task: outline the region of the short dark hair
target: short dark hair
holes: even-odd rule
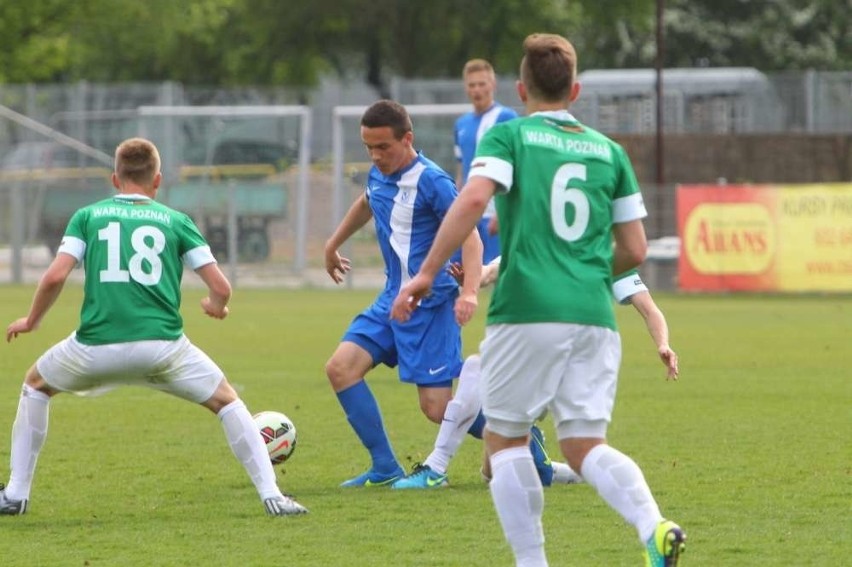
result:
[[[155,176],[159,173],[161,164],[159,153],[155,145],[147,139],[141,138],[130,138],[120,143],[115,152],[115,172],[119,180],[132,182],[138,185],[146,186],[152,184]]]
[[[373,103],[363,114],[361,120],[360,125],[367,128],[374,128],[389,127],[393,130],[394,136],[397,140],[402,139],[405,133],[413,131],[413,125],[410,117],[404,106],[394,101],[385,99]]]
[[[556,34],[531,34],[525,39],[523,46],[524,56],[522,60],[520,71],[521,79],[530,94],[537,99],[550,102],[560,101],[568,98],[575,80],[577,69],[577,56],[573,45],[565,38]]]

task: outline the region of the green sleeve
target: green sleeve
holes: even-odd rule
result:
[[[86,213],[86,209],[78,209],[72,216],[67,226],[64,234],[67,236],[71,236],[84,241],[86,240],[85,231],[86,220],[88,216]]]
[[[207,242],[194,222],[187,214],[181,214],[179,227],[180,243],[180,255],[182,256],[187,252],[196,248],[207,245]]]
[[[640,192],[638,181],[629,158],[624,150],[621,146],[616,144],[613,156],[618,173],[618,180],[614,195],[615,199],[624,197]]]

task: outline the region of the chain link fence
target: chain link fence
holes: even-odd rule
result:
[[[343,166],[333,167],[333,108],[340,105],[368,105],[378,97],[368,85],[325,80],[309,98],[312,121],[306,134],[297,118],[214,115],[176,118],[165,113],[144,115],[139,109],[145,107],[298,105],[302,101],[296,93],[284,88],[211,89],[188,87],[176,83],[104,85],[84,83],[69,85],[5,85],[0,88],[0,105],[11,113],[0,114],[0,282],[35,281],[48,263],[72,210],[113,193],[109,180],[111,155],[117,142],[134,135],[149,135],[161,148],[166,179],[161,198],[197,217],[220,258],[227,262],[238,285],[333,285],[324,272],[323,243],[359,191],[368,162],[358,137],[357,117],[343,123]],[[666,136],[743,137],[774,134],[787,136],[828,135],[848,139],[852,133],[852,73],[798,73],[764,74],[752,70],[728,69],[699,80],[702,70],[668,70],[665,75],[664,123]],[[665,186],[654,186],[653,151],[655,126],[654,77],[650,70],[592,72],[579,76],[584,89],[573,110],[580,120],[618,139],[624,136],[636,163],[649,211],[647,232],[653,240],[676,236],[674,184],[693,181],[688,173],[668,172]],[[466,104],[461,80],[396,80],[391,83],[392,97],[407,105]],[[414,116],[416,146],[454,174],[452,150],[452,116]],[[381,262],[371,229],[351,239],[355,285],[376,286],[382,281]],[[498,82],[497,100],[517,107],[514,79],[503,78]],[[850,180],[848,159],[823,175],[838,181]],[[220,204],[215,215],[202,215],[210,199]],[[195,191],[178,198],[180,185],[195,185]],[[254,208],[264,214],[252,216],[238,212]],[[658,285],[668,288],[668,274],[663,274]],[[730,159],[749,160],[747,151]],[[311,161],[298,163],[304,151]],[[229,229],[229,219],[236,219],[236,229]],[[240,236],[229,243],[230,233]]]

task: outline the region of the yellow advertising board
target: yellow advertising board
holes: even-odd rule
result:
[[[730,291],[852,291],[852,184],[815,184],[807,185],[679,186],[677,192],[678,225],[681,241],[679,268],[680,287],[685,290]]]

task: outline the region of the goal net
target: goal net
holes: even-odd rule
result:
[[[309,172],[311,160],[312,114],[310,107],[273,105],[205,106],[144,105],[129,109],[60,112],[53,129],[21,115],[14,115],[16,125],[29,131],[22,141],[5,153],[0,171],[0,204],[4,205],[0,228],[14,236],[12,249],[21,249],[23,242],[45,245],[53,251],[74,210],[114,194],[109,180],[114,149],[121,140],[138,135],[152,140],[160,150],[164,179],[157,199],[193,217],[233,282],[276,285],[291,276],[298,279],[306,264]],[[13,280],[27,279],[16,271]],[[13,215],[12,210],[27,211]]]
[[[287,266],[295,273],[301,272],[307,263],[305,258],[308,210],[309,167],[311,159],[311,109],[305,106],[263,106],[142,106],[137,109],[138,133],[156,143],[161,152],[164,165],[164,191],[159,195],[162,202],[192,215],[201,228],[218,258],[226,259],[233,279],[237,279],[237,265],[241,277],[261,278],[264,272]]]

